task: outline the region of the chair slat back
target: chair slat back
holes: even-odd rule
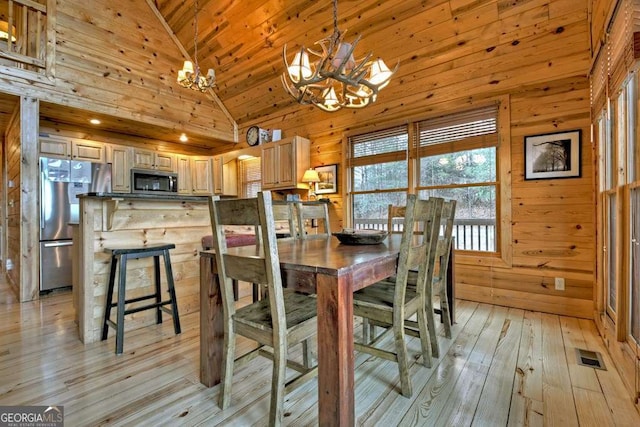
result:
[[[300,238],[304,239],[315,236],[326,236],[331,234],[331,230],[329,218],[328,207],[326,203],[310,202],[296,202],[298,222],[300,229]],[[319,220],[322,222],[324,231],[313,235],[306,235],[304,223],[305,225],[306,220]]]
[[[405,300],[406,289],[409,271],[417,268],[418,272],[416,285],[418,293],[424,295],[427,283],[431,284],[435,263],[435,259],[441,213],[444,199],[432,197],[426,200],[419,200],[416,195],[408,194],[404,220],[404,226],[398,263],[394,301],[395,307],[401,307]],[[419,235],[413,230],[420,230]]]
[[[296,211],[294,202],[279,200],[281,201],[273,201],[272,206],[274,217],[274,222],[287,222],[290,234],[290,239],[295,239],[299,238],[300,230],[296,220]]]
[[[398,206],[390,204],[388,206],[388,214],[387,231],[391,234],[402,234],[404,228],[403,224],[406,210],[406,206]],[[402,219],[401,223],[393,219]],[[397,227],[393,226],[397,224]]]
[[[436,260],[438,263],[437,282],[441,281],[446,277],[452,243],[456,206],[456,200],[449,200],[444,202],[442,210],[441,220],[440,224],[442,229],[442,233],[439,238],[436,253]]]
[[[278,329],[280,324],[285,321],[283,295],[279,261],[276,240],[274,215],[272,207],[271,192],[259,192],[257,197],[252,199],[220,199],[216,196],[209,197],[210,214],[213,231],[213,248],[216,253],[216,266],[221,285],[225,317],[232,316],[235,312],[232,285],[232,279],[267,285],[269,291],[270,305],[274,330]],[[228,254],[224,229],[225,225],[252,225],[258,227],[260,237],[257,241],[255,251],[242,255]]]

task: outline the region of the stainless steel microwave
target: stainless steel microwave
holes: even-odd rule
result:
[[[131,169],[131,173],[132,193],[159,194],[176,194],[178,189],[177,175],[176,173],[160,171],[137,169]]]

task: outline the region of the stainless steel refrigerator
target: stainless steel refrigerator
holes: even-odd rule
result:
[[[77,223],[79,219],[79,201],[76,195],[91,192],[111,192],[111,164],[106,164],[41,157],[40,163],[40,290],[45,291],[72,285],[72,229],[69,223]]]

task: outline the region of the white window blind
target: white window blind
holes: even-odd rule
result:
[[[493,105],[487,107],[430,119],[419,122],[416,125],[417,130],[416,134],[419,147],[426,147],[441,144],[452,143],[458,141],[466,141],[465,149],[496,145],[497,143],[497,106]],[[446,151],[456,151],[455,147],[448,147]]]
[[[241,197],[247,198],[256,197],[258,192],[261,190],[261,163],[259,157],[252,157],[252,158],[241,160],[239,162],[239,169],[241,192]]]
[[[350,137],[351,157],[350,161],[352,165],[363,165],[377,163],[384,161],[395,161],[407,159],[408,137],[407,126],[406,125],[390,128]]]

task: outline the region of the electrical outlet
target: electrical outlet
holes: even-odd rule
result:
[[[565,289],[565,282],[564,278],[558,277],[556,277],[555,280],[555,289],[557,290],[564,291]]]

